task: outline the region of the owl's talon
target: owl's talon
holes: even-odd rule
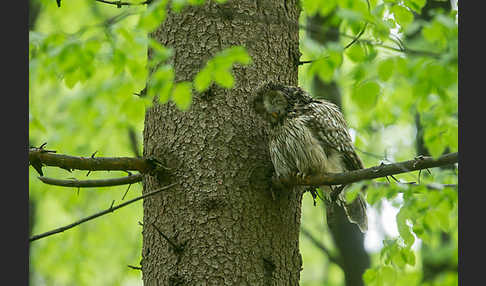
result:
[[[301,172],[297,172],[296,175],[297,178],[301,180],[305,180],[303,181],[307,180],[305,179],[308,178],[309,175],[305,173]]]

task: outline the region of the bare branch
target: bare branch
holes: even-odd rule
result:
[[[139,267],[131,265],[126,265],[130,268],[136,270],[142,270],[142,267]]]
[[[141,173],[147,173],[155,169],[155,165],[151,160],[139,158],[127,157],[79,157],[53,153],[53,151],[46,152],[48,151],[38,148],[29,148],[29,163],[38,165],[39,164],[59,167],[70,171],[74,169],[81,170],[99,171],[103,170],[106,171],[111,170],[126,171],[131,170],[138,171]]]
[[[88,221],[115,211],[116,210],[144,198],[154,195],[172,187],[178,183],[174,183],[150,192],[123,203],[115,206],[113,206],[114,200],[109,208],[105,210],[84,218],[68,225],[37,235],[32,236],[28,241],[31,242],[49,236],[66,231],[67,230]]]
[[[351,43],[357,42],[367,44],[375,47],[382,48],[406,54],[417,56],[424,56],[431,57],[436,59],[440,58],[441,54],[435,52],[424,50],[417,50],[406,47],[402,42],[397,44],[398,48],[384,44],[380,42],[375,42],[371,40],[367,39],[361,39],[355,36],[349,35],[345,33],[341,32],[337,32],[340,36],[352,39]],[[335,32],[325,27],[315,26],[309,23],[305,25],[299,25],[299,29],[300,29],[312,32],[316,32],[324,30],[330,33]],[[320,59],[311,60],[299,62],[299,64],[311,63]],[[390,39],[395,42],[397,40]]]
[[[116,8],[121,8],[121,6],[141,5],[149,4],[154,0],[149,0],[138,3],[132,2],[114,1],[98,0],[94,0],[97,2],[99,2],[112,5],[116,5],[118,7]]]
[[[142,174],[136,174],[134,175],[130,175],[125,177],[109,179],[91,180],[85,180],[69,179],[65,180],[46,177],[38,177],[42,182],[46,184],[59,186],[70,187],[86,188],[101,187],[105,187],[123,185],[136,183],[142,180]]]
[[[458,162],[458,152],[444,155],[436,159],[432,157],[420,156],[412,160],[407,161],[381,165],[369,168],[352,171],[341,173],[328,173],[313,175],[302,177],[298,176],[280,177],[279,179],[281,183],[288,185],[307,185],[311,186],[330,185],[337,185],[353,183],[355,182],[393,175],[418,170],[436,167],[453,164]]]

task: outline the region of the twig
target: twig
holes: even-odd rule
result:
[[[345,50],[355,43],[355,41],[356,43],[365,31],[367,27],[368,23],[366,20],[365,24],[362,29],[354,39],[343,48],[343,50]],[[370,8],[371,9],[369,0],[366,0],[367,3],[368,13],[371,14]]]
[[[137,3],[132,2],[114,1],[98,0],[94,0],[97,2],[99,2],[107,4],[115,5],[118,7],[116,8],[121,8],[123,6],[140,5],[150,4],[153,0],[148,0],[143,2]]]
[[[133,127],[129,127],[128,130],[128,134],[130,142],[130,146],[132,151],[137,158],[141,157],[140,154],[138,146],[139,146],[138,143],[137,137],[135,131]]]
[[[133,266],[131,265],[126,265],[130,268],[136,270],[142,270],[142,267]]]
[[[131,186],[131,184],[129,184],[124,194],[125,195],[123,195],[121,200],[125,200],[124,199],[128,192]]]
[[[176,252],[179,252],[183,250],[184,249],[180,246],[179,246],[176,244],[163,233],[154,223],[151,223],[152,226],[156,229],[159,234],[160,235],[171,245]]]
[[[347,184],[357,182],[362,180],[366,180],[398,174],[417,170],[430,168],[453,164],[458,162],[458,152],[444,155],[436,159],[431,157],[424,157],[419,160],[416,159],[407,161],[394,163],[385,165],[385,164],[369,168],[339,173],[327,173],[307,176],[303,177],[299,176],[280,177],[280,181],[284,184],[289,185],[307,185],[311,186]]]
[[[84,218],[68,225],[61,227],[55,229],[41,234],[32,236],[29,240],[30,242],[50,236],[59,233],[63,232],[67,230],[83,223],[104,215],[111,213],[118,209],[145,198],[154,195],[172,187],[178,183],[174,183],[169,185],[168,185],[140,196],[128,201],[115,206],[113,206],[114,200],[109,208],[105,210]]]
[[[428,189],[433,190],[441,190],[445,188],[456,188],[459,186],[456,184],[444,184],[436,183],[422,184],[414,182],[404,182],[398,181],[397,184],[402,185],[412,186],[415,187],[424,186]],[[392,184],[393,183],[380,182],[374,182],[372,183],[376,185],[391,186]]]
[[[362,150],[356,147],[355,146],[355,150],[360,152],[365,155],[378,159],[389,162],[392,162],[386,158],[386,149],[384,155],[380,155],[373,153]]]
[[[86,188],[101,187],[105,187],[123,185],[136,183],[142,181],[142,174],[136,174],[128,176],[119,178],[108,179],[92,180],[87,180],[67,179],[69,180],[56,179],[42,176],[37,178],[46,184],[60,186],[69,187]]]
[[[312,235],[309,231],[302,226],[301,227],[301,233],[305,236],[318,248],[323,252],[325,253],[325,254],[332,263],[334,263],[342,268],[343,268],[343,264],[340,258],[335,256],[319,241],[314,237]]]
[[[366,22],[363,28],[357,36],[349,43],[342,49],[345,50],[358,41],[359,39],[365,31],[366,28],[368,24],[368,22]]]
[[[378,42],[374,42],[368,39],[359,39],[355,41],[359,43],[364,43],[373,46],[390,50],[406,54],[420,56],[426,56],[431,57],[436,59],[440,58],[441,54],[429,51],[421,50],[417,50],[409,48],[403,45],[397,44],[400,47],[398,48],[391,46]],[[315,32],[321,29],[332,31],[328,29],[319,27],[314,27],[309,23],[305,25],[299,25],[299,28],[308,31]],[[355,39],[356,37],[342,32],[338,32],[339,35],[345,37],[352,39]],[[305,61],[302,63],[310,63],[314,61]]]

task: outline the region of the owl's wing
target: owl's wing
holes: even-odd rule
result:
[[[351,137],[348,132],[346,123],[339,109],[336,105],[327,102],[315,101],[309,105],[308,112],[308,127],[314,135],[320,142],[326,153],[333,149],[341,154],[345,169],[350,171],[364,168],[363,164],[354,149]],[[326,206],[328,222],[332,223],[335,218],[334,211],[334,207],[338,204],[342,206],[348,219],[352,223],[357,224],[362,233],[366,232],[368,227],[367,223],[366,206],[364,198],[359,194],[354,201],[350,203],[346,203],[344,198],[340,198],[338,201],[329,203]]]
[[[307,113],[308,127],[320,141],[325,151],[331,149],[338,151],[342,156],[343,161],[347,170],[355,170],[364,168],[363,163],[357,155],[353,146],[351,137],[348,132],[346,123],[338,107],[331,103],[319,101],[314,101],[308,105]]]

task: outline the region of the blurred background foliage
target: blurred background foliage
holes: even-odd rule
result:
[[[299,66],[299,85],[311,92],[315,91],[314,81],[318,79],[325,84],[333,82],[339,91],[341,106],[359,154],[367,167],[410,159],[418,155],[438,156],[447,152],[456,152],[458,147],[458,22],[456,1],[421,0],[301,0],[300,35],[301,61],[313,61]],[[162,103],[171,100],[183,110],[191,106],[192,86],[201,92],[214,83],[230,89],[234,83],[230,68],[235,64],[252,64],[244,47],[234,47],[220,52],[200,71],[193,82],[173,83],[174,73],[168,61],[171,51],[146,37],[164,20],[167,0],[155,1],[150,5],[117,6],[93,0],[61,1],[61,8],[52,0],[29,0],[29,144],[37,147],[46,141],[48,149],[75,156],[89,156],[97,151],[96,156],[134,156],[141,153],[144,112],[156,93]],[[395,176],[401,182],[421,182],[417,185],[402,184],[384,179],[353,184],[353,191],[366,185],[370,228],[365,237],[365,247],[371,259],[371,266],[363,275],[366,285],[457,285],[458,236],[457,199],[457,165]],[[34,242],[30,247],[30,285],[142,285],[141,272],[128,268],[128,264],[138,266],[141,258],[142,203],[136,203],[107,216],[79,226],[67,232]],[[37,234],[67,224],[108,207],[113,200],[120,201],[128,186],[79,190],[42,184],[33,168],[29,168],[31,234]],[[303,260],[300,285],[344,285],[344,272],[307,236],[302,235],[300,242]],[[327,229],[322,204],[313,205],[312,198],[304,195],[302,226],[334,255],[340,255]],[[44,168],[47,177],[86,179],[87,172]],[[173,10],[178,11],[186,5],[201,5],[205,0],[173,0]],[[125,174],[121,172],[91,172],[88,178],[118,177]],[[125,201],[141,193],[141,184],[131,186]],[[315,31],[324,33],[324,41],[315,40],[310,34]],[[320,25],[311,20],[312,16],[325,19]],[[147,61],[148,49],[153,57]]]

